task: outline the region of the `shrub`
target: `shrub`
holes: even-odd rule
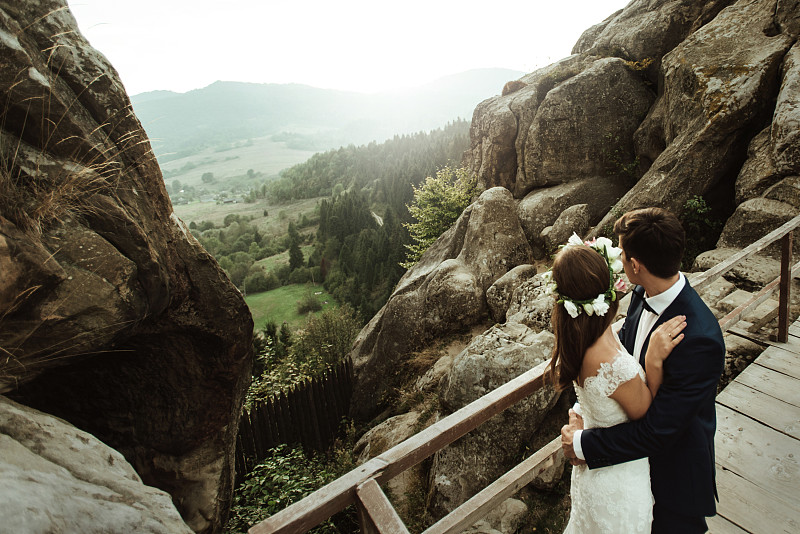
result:
[[[292,351],[296,359],[300,359],[311,364],[313,368],[322,369],[328,366],[336,364],[344,359],[350,351],[353,343],[361,328],[361,323],[358,319],[355,311],[348,304],[338,308],[328,308],[320,314],[309,319],[304,329],[297,334]]]
[[[279,287],[280,283],[276,276],[272,273],[265,273],[262,268],[245,277],[243,285],[249,294],[268,291]]]
[[[297,303],[297,310],[299,314],[305,314],[318,311],[322,309],[322,305],[317,297],[309,290]]]
[[[336,478],[337,473],[326,465],[321,457],[313,456],[307,457],[300,448],[290,448],[286,445],[279,445],[269,451],[269,455],[247,475],[243,483],[236,491],[228,522],[225,528],[226,532],[245,532],[252,526],[308,495],[323,485]],[[328,520],[314,531],[319,533],[338,532],[332,521]]]
[[[437,172],[436,177],[428,177],[419,188],[414,187],[414,200],[408,207],[409,212],[416,221],[412,223],[404,223],[413,241],[411,244],[405,245],[408,250],[406,262],[400,264],[405,268],[411,268],[420,258],[430,245],[454,223],[469,204],[477,191],[476,178],[470,175],[468,169],[445,166]]]

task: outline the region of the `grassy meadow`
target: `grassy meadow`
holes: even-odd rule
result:
[[[273,142],[269,136],[236,142],[225,146],[210,147],[187,156],[160,164],[166,182],[170,183],[177,179],[183,184],[216,192],[241,188],[248,189],[258,183],[248,176],[248,170],[261,174],[260,179],[275,176],[282,170],[308,160],[315,152],[288,148],[284,142]],[[203,184],[202,175],[208,172],[213,173],[216,182],[211,184]]]
[[[234,204],[219,204],[213,201],[208,202],[196,201],[184,205],[174,204],[173,209],[176,215],[188,225],[193,221],[197,223],[204,221],[210,221],[221,227],[226,215],[233,213],[243,216],[253,217],[251,224],[255,225],[262,231],[273,236],[281,236],[287,233],[289,222],[297,224],[304,214],[311,218],[317,205],[324,197],[312,199],[305,199],[283,204],[272,204],[263,200],[252,203],[238,202]],[[316,232],[316,227],[299,230],[301,234]],[[263,216],[266,210],[268,216]]]
[[[311,292],[319,301],[322,305],[322,310],[338,306],[332,296],[325,291],[322,285],[305,284],[301,285],[296,284],[282,287],[269,291],[246,296],[245,299],[251,311],[256,329],[262,329],[267,320],[273,320],[279,327],[285,320],[292,331],[302,328],[309,317],[314,313],[302,315],[297,313],[297,302]]]

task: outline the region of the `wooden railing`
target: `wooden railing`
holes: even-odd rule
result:
[[[543,387],[543,376],[549,360],[512,380],[313,493],[307,497],[251,528],[249,534],[286,533],[305,532],[352,504],[356,505],[362,533],[408,533],[407,529],[380,486],[471,431],[487,420]],[[789,291],[791,279],[800,269],[800,262],[789,271],[792,253],[793,230],[800,226],[800,215],[713,268],[692,279],[692,286],[699,291],[729,270],[737,263],[755,254],[780,239],[782,243],[781,275],[748,301],[720,320],[722,331],[730,330],[740,318],[766,300],[776,288],[780,288],[778,341],[786,342],[788,334]],[[556,438],[426,530],[424,534],[454,534],[468,527],[559,460],[562,453],[560,438]]]

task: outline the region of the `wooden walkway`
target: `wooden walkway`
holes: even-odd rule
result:
[[[708,520],[710,532],[714,534],[743,533],[800,533],[800,320],[790,326],[788,343],[776,343],[769,347],[717,396],[717,431],[715,440],[717,468],[717,485],[719,494],[718,515]]]

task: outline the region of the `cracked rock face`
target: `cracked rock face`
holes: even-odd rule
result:
[[[242,297],[172,211],[157,163],[116,72],[102,55],[88,45],[63,0],[20,1],[0,1],[0,90],[4,96],[0,129],[0,274],[0,349],[0,391],[19,402],[62,418],[120,451],[145,483],[168,492],[189,527],[201,533],[220,530],[232,492],[234,444],[243,395],[250,378],[252,321]]]
[[[548,385],[494,417],[473,431],[434,455],[430,476],[429,511],[437,518],[451,511],[504,473],[519,457],[520,453],[531,439],[538,425],[560,396]],[[546,360],[552,354],[554,335],[547,331],[536,332],[522,324],[510,322],[503,325],[496,325],[473,340],[455,359],[449,372],[440,385],[439,398],[441,407],[440,416],[449,415]]]

